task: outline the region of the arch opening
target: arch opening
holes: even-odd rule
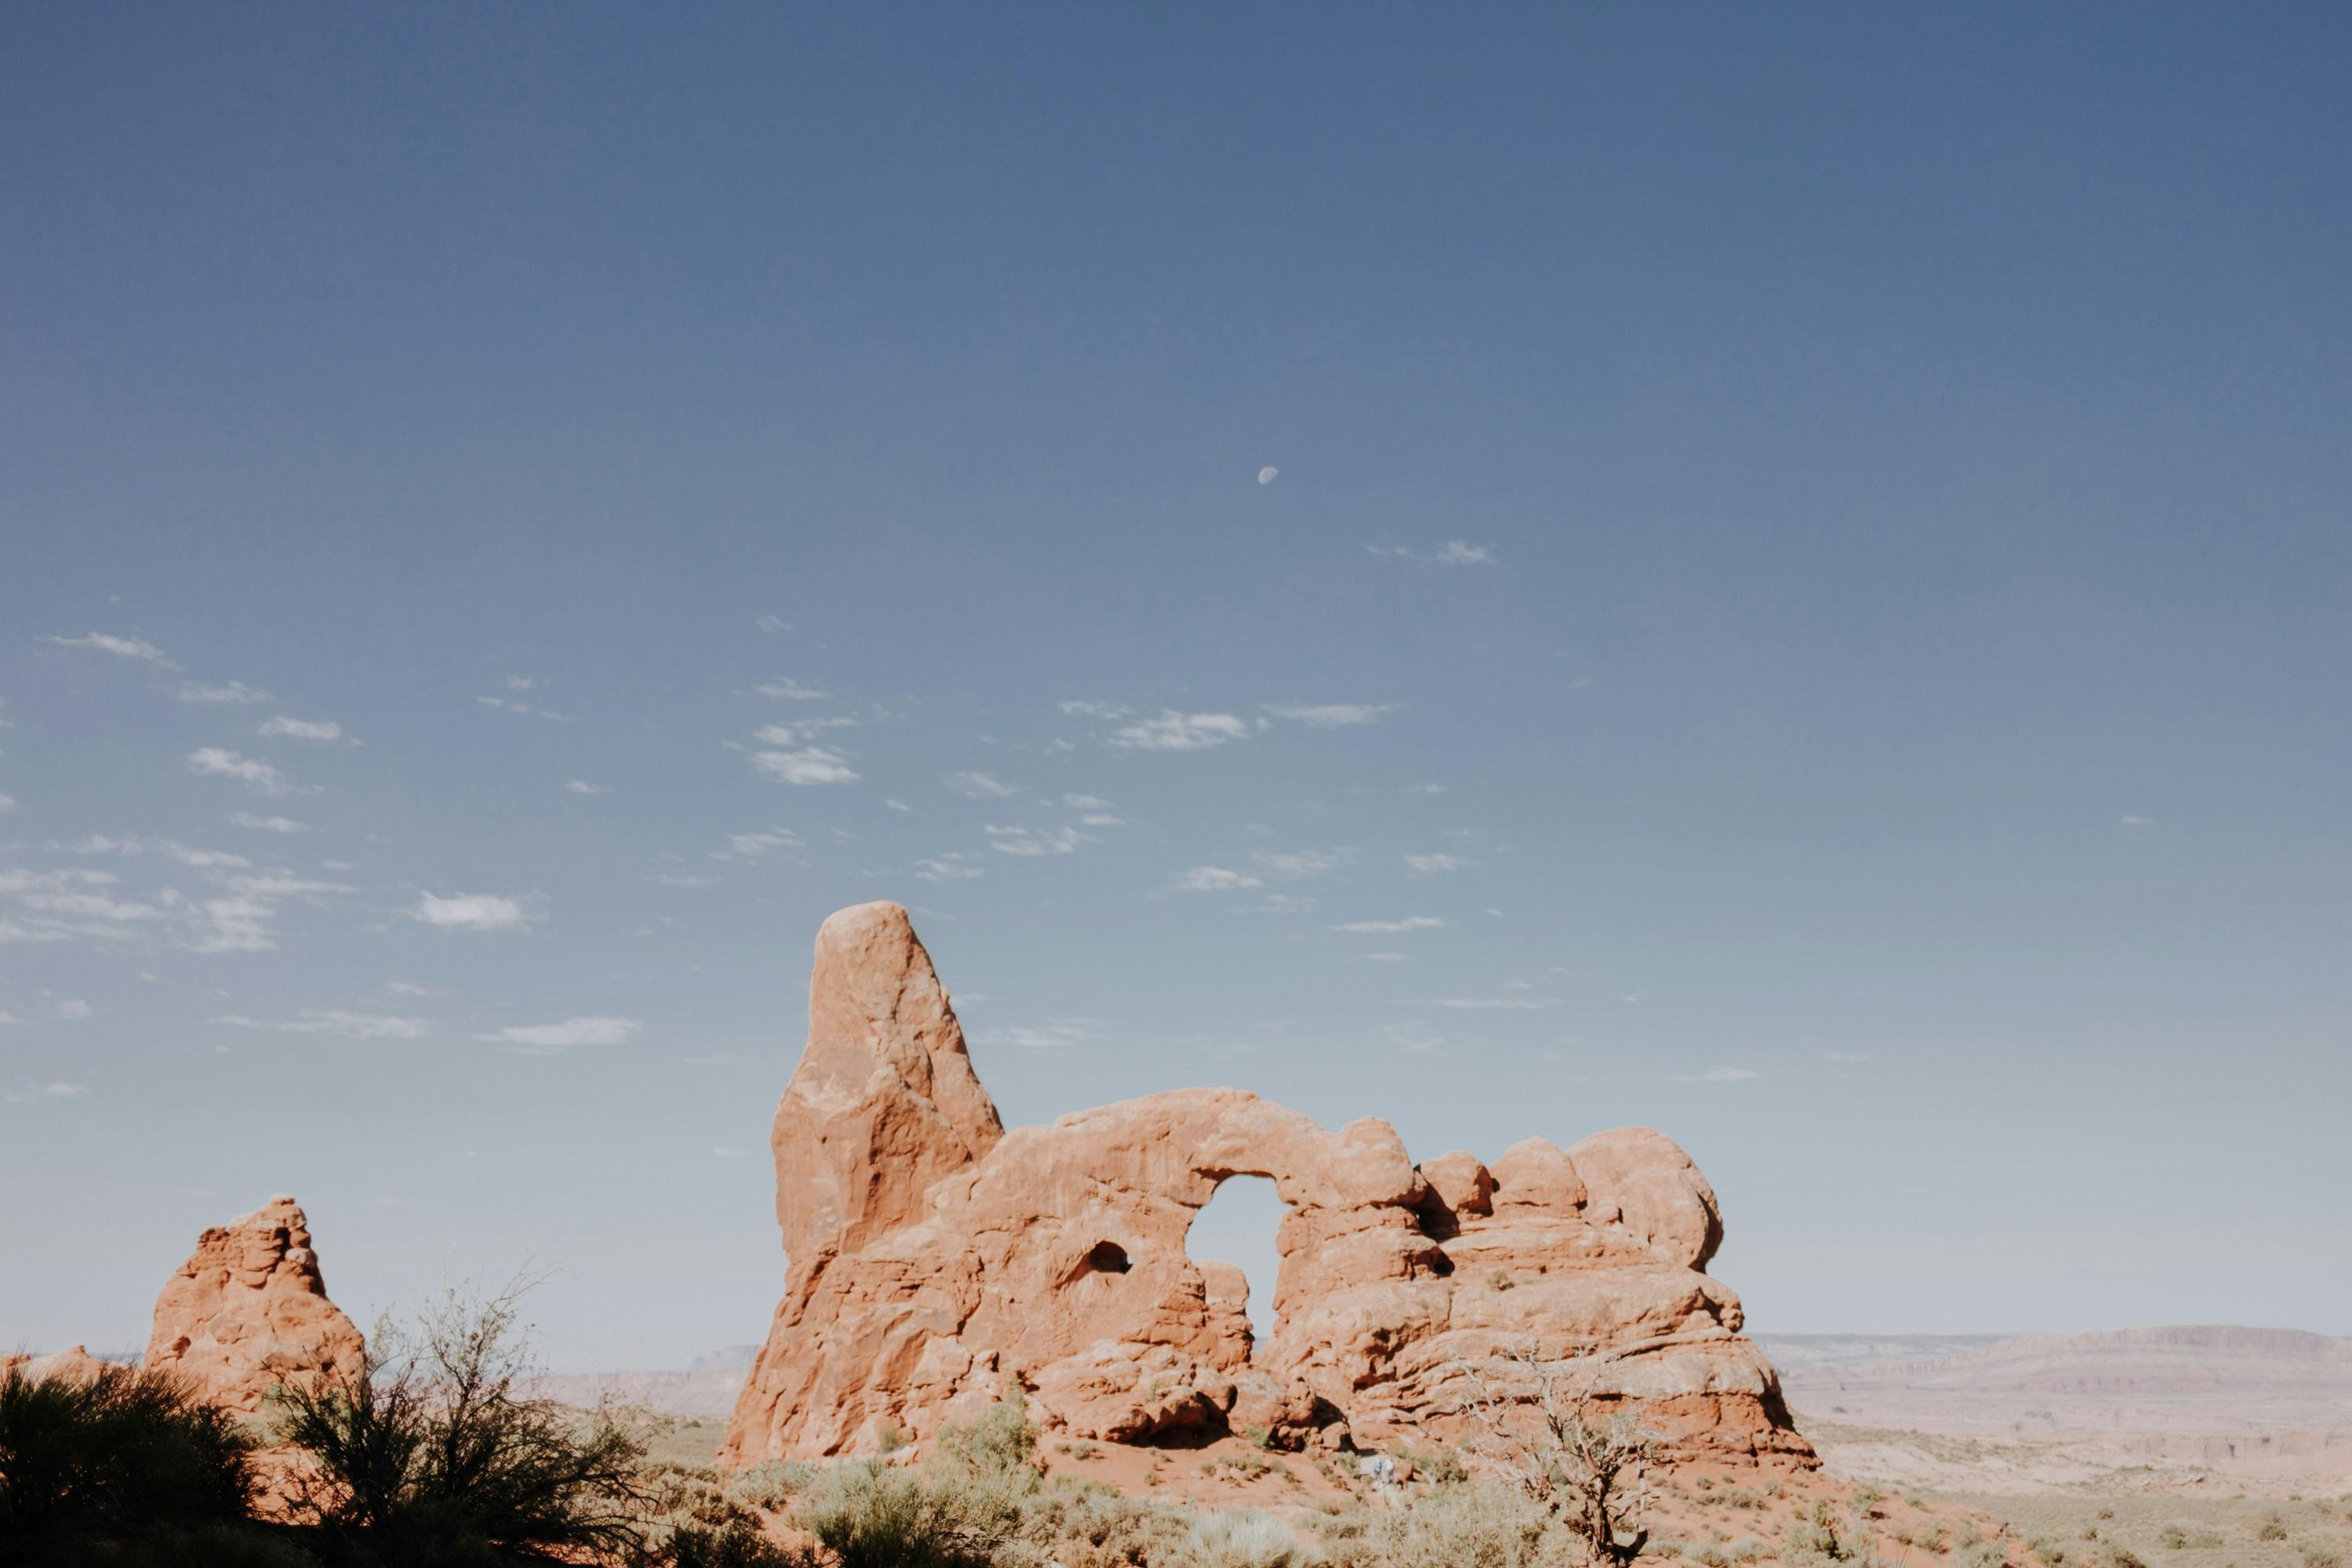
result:
[[[1279,1329],[1274,1305],[1279,1262],[1277,1231],[1288,1206],[1279,1196],[1270,1177],[1235,1174],[1221,1181],[1208,1204],[1195,1214],[1186,1235],[1185,1253],[1196,1262],[1221,1261],[1240,1269],[1248,1285],[1245,1310],[1254,1331],[1254,1357],[1262,1357]]]

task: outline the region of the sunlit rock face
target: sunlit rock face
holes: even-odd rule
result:
[[[1389,1123],[1368,1118],[1330,1132],[1297,1112],[1230,1088],[1159,1093],[1006,1132],[972,1066],[950,1001],[901,906],[877,902],[835,913],[817,936],[808,1044],[778,1108],[772,1136],[786,1289],[719,1453],[730,1465],[874,1451],[900,1436],[919,1440],[1018,1387],[1047,1429],[1109,1442],[1168,1442],[1260,1426],[1286,1446],[1364,1447],[1458,1432],[1466,1365],[1491,1368],[1505,1349],[1580,1363],[1609,1400],[1633,1401],[1678,1455],[1809,1465],[1812,1453],[1790,1425],[1771,1367],[1745,1337],[1738,1296],[1703,1272],[1722,1235],[1715,1194],[1676,1144],[1646,1127],[1598,1133],[1565,1151],[1539,1138],[1517,1143],[1489,1166],[1458,1151],[1417,1166]],[[1223,1180],[1267,1176],[1283,1202],[1273,1342],[1254,1343],[1241,1270],[1186,1255],[1187,1231]]]
[[[202,1232],[194,1253],[159,1293],[144,1365],[176,1372],[217,1404],[246,1414],[258,1413],[270,1389],[282,1383],[308,1388],[360,1374],[364,1349],[361,1331],[327,1295],[305,1215],[291,1197],[280,1195],[254,1213]]]

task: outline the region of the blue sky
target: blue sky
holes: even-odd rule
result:
[[[1766,1331],[2074,1329],[2217,1320],[2352,1331],[2352,120],[2341,9],[1746,10],[1537,17],[1368,7],[794,16],[779,9],[259,13],[179,5],[28,12],[0,67],[0,1342],[123,1346],[199,1228],[291,1190],[310,1207],[331,1289],[357,1314],[532,1259],[554,1361],[656,1366],[761,1334],[779,1284],[764,1131],[802,1038],[809,941],[830,909],[877,897],[912,906],[1010,1121],[1189,1083],[1240,1084],[1336,1123],[1383,1114],[1422,1155],[1649,1121],[1689,1147],[1726,1201],[1725,1276]],[[1221,1201],[1209,1250],[1263,1254]]]

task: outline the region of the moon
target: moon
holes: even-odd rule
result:
[[[1278,476],[1278,468],[1272,466],[1261,468],[1256,476],[1258,485],[1262,487],[1271,485]]]

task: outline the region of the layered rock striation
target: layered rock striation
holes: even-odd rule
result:
[[[292,1198],[280,1195],[256,1212],[202,1232],[194,1253],[158,1294],[144,1365],[180,1373],[216,1404],[247,1414],[258,1412],[271,1388],[282,1383],[306,1388],[362,1374],[364,1347],[359,1329],[327,1296],[304,1213]]]
[[[1472,1371],[1504,1387],[1518,1356],[1560,1365],[1610,1405],[1632,1401],[1677,1452],[1719,1458],[1810,1465],[1812,1453],[1790,1425],[1772,1368],[1745,1337],[1738,1296],[1703,1271],[1722,1236],[1715,1194],[1677,1145],[1646,1127],[1599,1133],[1568,1149],[1530,1138],[1487,1165],[1462,1152],[1416,1164],[1387,1122],[1365,1118],[1330,1133],[1302,1114],[1229,1088],[1160,1093],[1006,1132],[975,1072],[949,999],[901,906],[877,902],[836,912],[817,936],[809,1044],[780,1104],[772,1137],[787,1262],[785,1294],[731,1419],[719,1458],[733,1465],[875,1451],[897,1435],[919,1438],[1018,1387],[1047,1428],[1113,1442],[1177,1442],[1255,1426],[1287,1445],[1370,1446],[1458,1431]],[[1268,1176],[1283,1202],[1273,1343],[1254,1342],[1240,1270],[1185,1254],[1190,1225],[1223,1180]]]

